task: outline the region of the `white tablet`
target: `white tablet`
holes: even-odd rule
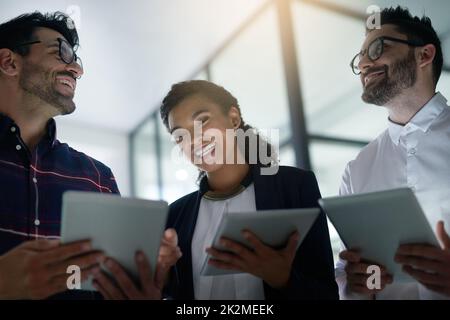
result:
[[[251,245],[242,235],[242,230],[250,230],[262,241],[267,245],[277,248],[281,248],[285,246],[290,235],[297,230],[300,236],[298,245],[300,245],[320,212],[320,208],[312,208],[310,209],[297,209],[271,210],[251,212],[225,213],[224,214],[218,226],[212,242],[207,247],[214,247],[220,250],[225,250],[219,243],[221,237],[225,237],[238,242],[252,249]],[[234,270],[227,270],[216,268],[207,263],[211,256],[207,255],[203,263],[201,275],[206,276],[242,273],[240,271]]]
[[[146,254],[153,268],[156,264],[161,240],[165,227],[168,211],[168,203],[161,201],[153,201],[138,199],[124,198],[116,195],[86,192],[67,191],[63,196],[61,235],[62,244],[80,240],[91,239],[93,248],[104,251],[107,255],[115,259],[127,270],[131,277],[138,279],[138,273],[135,262],[135,252],[140,249]],[[82,289],[89,290],[94,290],[91,279],[82,284]]]
[[[414,194],[409,188],[401,188],[392,190],[354,195],[320,199],[319,203],[322,207],[335,227],[341,238],[347,248],[359,248],[364,259],[382,264],[393,275],[396,282],[410,281],[413,279],[401,270],[402,266],[394,261],[394,257],[399,245],[421,243],[440,246]]]

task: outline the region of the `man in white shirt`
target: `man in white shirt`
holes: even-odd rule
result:
[[[369,192],[402,187],[410,187],[416,192],[450,189],[450,109],[445,98],[435,91],[441,73],[443,62],[441,44],[429,18],[413,17],[407,9],[398,7],[385,9],[381,12],[381,29],[367,30],[366,38],[361,50],[352,61],[353,73],[360,75],[363,88],[362,98],[364,102],[386,107],[389,113],[388,128],[361,151],[354,161],[349,162],[344,173],[340,191],[341,195]],[[393,278],[382,267],[381,290],[370,290],[367,286],[367,268],[371,263],[364,261],[356,250],[345,250],[340,253],[340,258],[336,270],[336,279],[339,285],[340,299],[437,299],[450,297],[450,238],[446,232],[443,223],[439,222],[437,226],[437,234],[444,248],[413,244],[400,246],[395,260],[403,266],[403,270],[418,281],[407,283],[393,283]]]

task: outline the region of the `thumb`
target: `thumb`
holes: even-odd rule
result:
[[[176,230],[172,228],[170,228],[164,231],[163,240],[168,244],[172,246],[177,246],[178,244],[178,238]]]
[[[154,282],[155,286],[159,289],[161,290],[164,288],[165,282],[166,277],[168,273],[168,268],[162,265],[158,264],[155,271]]]
[[[438,237],[442,244],[445,250],[446,250],[450,249],[450,238],[446,231],[445,230],[443,221],[439,221],[437,224],[437,233]]]
[[[299,235],[298,231],[293,232],[289,238],[288,243],[285,248],[284,252],[291,257],[294,257],[297,249],[298,239],[299,241]]]

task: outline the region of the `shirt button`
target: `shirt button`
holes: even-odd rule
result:
[[[35,226],[39,226],[40,224],[39,218],[38,220],[37,218],[34,222]]]
[[[12,128],[10,129],[12,133],[15,133],[16,131],[16,127],[12,126],[14,127],[10,127]]]
[[[16,145],[16,150],[19,151],[23,148],[19,145]]]
[[[32,180],[34,183],[37,183],[37,180],[34,176]]]
[[[414,148],[413,148],[409,150],[409,154],[414,155],[416,154],[417,150]]]

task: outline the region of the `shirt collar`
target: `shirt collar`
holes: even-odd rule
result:
[[[419,111],[409,122],[409,123],[403,126],[395,123],[388,119],[388,129],[390,137],[394,144],[398,145],[401,136],[407,133],[412,132],[416,130],[420,130],[426,133],[433,122],[442,112],[447,106],[447,100],[442,94],[438,92],[432,98],[429,102],[422,107]]]
[[[0,113],[0,137],[3,137],[5,134],[13,132],[12,131],[13,126],[19,135],[20,133],[20,129],[13,120],[6,115]],[[56,141],[56,124],[55,120],[52,118],[48,121],[46,129],[46,134],[44,138],[50,145],[52,147],[55,145]]]

